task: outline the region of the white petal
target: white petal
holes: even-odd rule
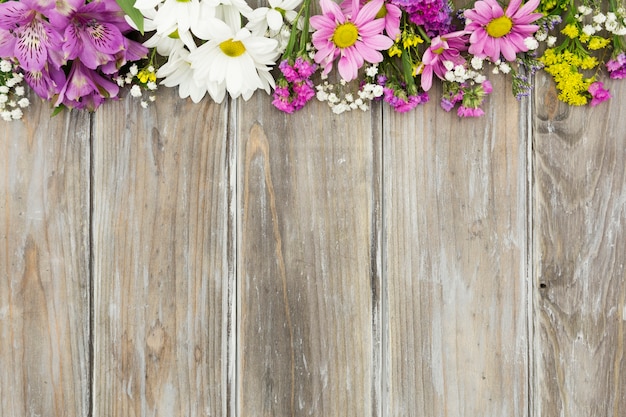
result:
[[[279,11],[272,9],[268,11],[267,18],[268,24],[271,29],[275,31],[279,31],[283,24],[283,18]]]

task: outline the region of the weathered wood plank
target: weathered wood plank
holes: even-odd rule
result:
[[[314,102],[296,116],[284,115],[272,107],[268,98],[260,94],[248,103],[240,103],[237,111],[239,240],[237,262],[239,298],[239,408],[241,416],[379,416],[380,309],[379,244],[378,240],[380,192],[380,118],[378,113],[356,113],[335,117],[325,104]]]
[[[614,99],[595,108],[569,108],[557,100],[553,84],[544,77],[537,77],[536,112],[534,120],[534,228],[535,298],[533,314],[535,325],[536,376],[535,415],[575,417],[590,416],[622,417],[626,406],[626,335],[626,269],[626,121],[622,110],[626,100],[626,89],[623,83],[609,83]]]
[[[89,168],[89,117],[88,113],[66,112],[51,119],[49,105],[31,97],[34,102],[27,110],[23,122],[2,123],[0,135],[0,165],[4,172],[0,192],[0,241],[3,248],[0,253],[0,416],[88,416],[90,388],[89,355]]]
[[[490,99],[482,119],[459,119],[454,113],[447,114],[438,106],[439,90],[431,94],[433,102],[419,108],[410,116],[386,111],[384,115],[384,216],[385,222],[384,271],[388,301],[387,378],[385,408],[388,416],[398,417],[411,416],[526,416],[528,412],[527,366],[528,362],[526,256],[526,152],[524,107],[511,96],[509,84],[496,77],[493,90],[501,93]]]
[[[94,389],[95,393],[94,416],[228,416],[229,376],[228,343],[230,336],[229,313],[232,267],[228,245],[229,199],[229,166],[226,137],[228,112],[226,105],[217,105],[207,100],[197,105],[177,97],[177,91],[164,89],[154,107],[144,111],[131,99],[105,106],[95,115],[94,131],[93,262],[95,285]]]

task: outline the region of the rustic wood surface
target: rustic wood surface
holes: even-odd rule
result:
[[[143,111],[131,97],[105,105],[95,114],[69,112],[50,119],[47,104],[36,101],[23,122],[6,124],[0,137],[0,159],[5,173],[0,190],[1,219],[0,292],[0,416],[338,416],[451,416],[618,417],[626,407],[626,304],[626,172],[626,122],[620,113],[626,99],[626,87],[612,82],[613,100],[596,108],[570,109],[556,102],[553,85],[538,77],[534,99],[520,103],[509,97],[508,84],[495,76],[496,85],[483,120],[461,120],[439,109],[435,93],[432,102],[407,115],[398,115],[376,104],[371,112],[336,116],[323,104],[315,103],[295,117],[274,111],[267,96],[217,105],[205,100],[197,105],[177,98],[176,91],[163,89],[155,106]]]
[[[67,113],[51,119],[49,105],[37,102],[30,110],[31,123],[4,124],[0,135],[0,163],[3,169],[3,178],[0,190],[0,237],[2,244],[0,255],[0,416],[83,416],[88,414],[91,395],[90,378],[92,367],[90,356],[90,298],[92,291],[89,257],[90,191],[90,144],[89,115],[85,113]]]
[[[228,344],[233,332],[229,322],[230,291],[233,278],[228,248],[229,192],[229,162],[227,158],[227,108],[206,101],[198,105],[179,99],[175,90],[160,95],[158,103],[146,112],[133,99],[105,107],[95,114],[93,126],[93,212],[92,216],[94,299],[94,407],[93,416],[224,416],[228,406]]]
[[[557,101],[554,90],[546,78],[538,77],[535,100],[536,116],[533,120],[534,144],[533,237],[533,253],[535,297],[533,312],[535,335],[534,349],[536,366],[535,390],[536,416],[622,416],[626,407],[626,338],[625,334],[626,316],[626,152],[626,122],[622,109],[626,100],[626,89],[622,83],[614,82],[607,83],[616,99],[609,105],[588,110],[568,108]]]
[[[527,416],[528,343],[526,261],[526,144],[525,107],[509,95],[500,95],[497,100],[490,100],[484,119],[462,120],[453,113],[446,113],[435,103],[419,108],[412,117],[387,111],[385,115],[383,178],[384,184],[385,248],[384,252],[388,318],[388,395],[386,416]],[[494,77],[494,90],[510,91],[501,77]]]
[[[239,303],[239,397],[241,416],[289,416],[320,415],[354,416],[377,415],[380,389],[374,384],[380,347],[380,275],[377,265],[379,253],[378,231],[380,198],[380,120],[375,112],[321,118],[316,116],[329,111],[325,104],[314,102],[308,112],[294,119],[275,110],[266,96],[258,96],[252,102],[238,105],[237,119],[238,173],[238,253],[237,260]]]

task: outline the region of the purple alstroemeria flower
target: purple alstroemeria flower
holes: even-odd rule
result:
[[[110,1],[100,1],[87,3],[83,0],[61,0],[54,13],[50,13],[50,23],[63,34],[63,44],[62,48],[66,62],[78,59],[88,68],[95,69],[112,61],[116,61],[118,53],[123,52],[126,48],[126,39],[121,31],[130,29],[124,20],[117,4],[112,0],[113,6]]]
[[[105,99],[117,97],[119,88],[117,84],[99,74],[98,71],[89,68],[79,60],[74,60],[65,84],[62,88],[54,105],[55,107],[62,104],[70,108],[87,109],[93,112]]]
[[[30,71],[24,71],[24,78],[26,82],[38,96],[46,100],[52,100],[57,95],[58,95],[66,81],[66,75],[62,69],[57,69],[52,66],[45,66],[42,70]]]
[[[26,71],[39,71],[43,70],[47,62],[51,62],[58,69],[62,64],[58,52],[61,48],[61,36],[45,18],[44,14],[55,6],[54,0],[21,0],[19,1],[11,1],[0,4],[0,56],[13,56],[17,58],[21,67]]]

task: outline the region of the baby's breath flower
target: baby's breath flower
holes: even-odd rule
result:
[[[131,97],[132,96],[137,98],[142,96],[142,94],[141,89],[139,85],[133,85],[130,90]]]
[[[479,70],[483,68],[483,59],[475,56],[471,58],[471,65],[474,69]]]
[[[533,37],[528,37],[524,39],[524,43],[527,48],[532,51],[533,50],[537,49],[539,45],[538,40]]]

